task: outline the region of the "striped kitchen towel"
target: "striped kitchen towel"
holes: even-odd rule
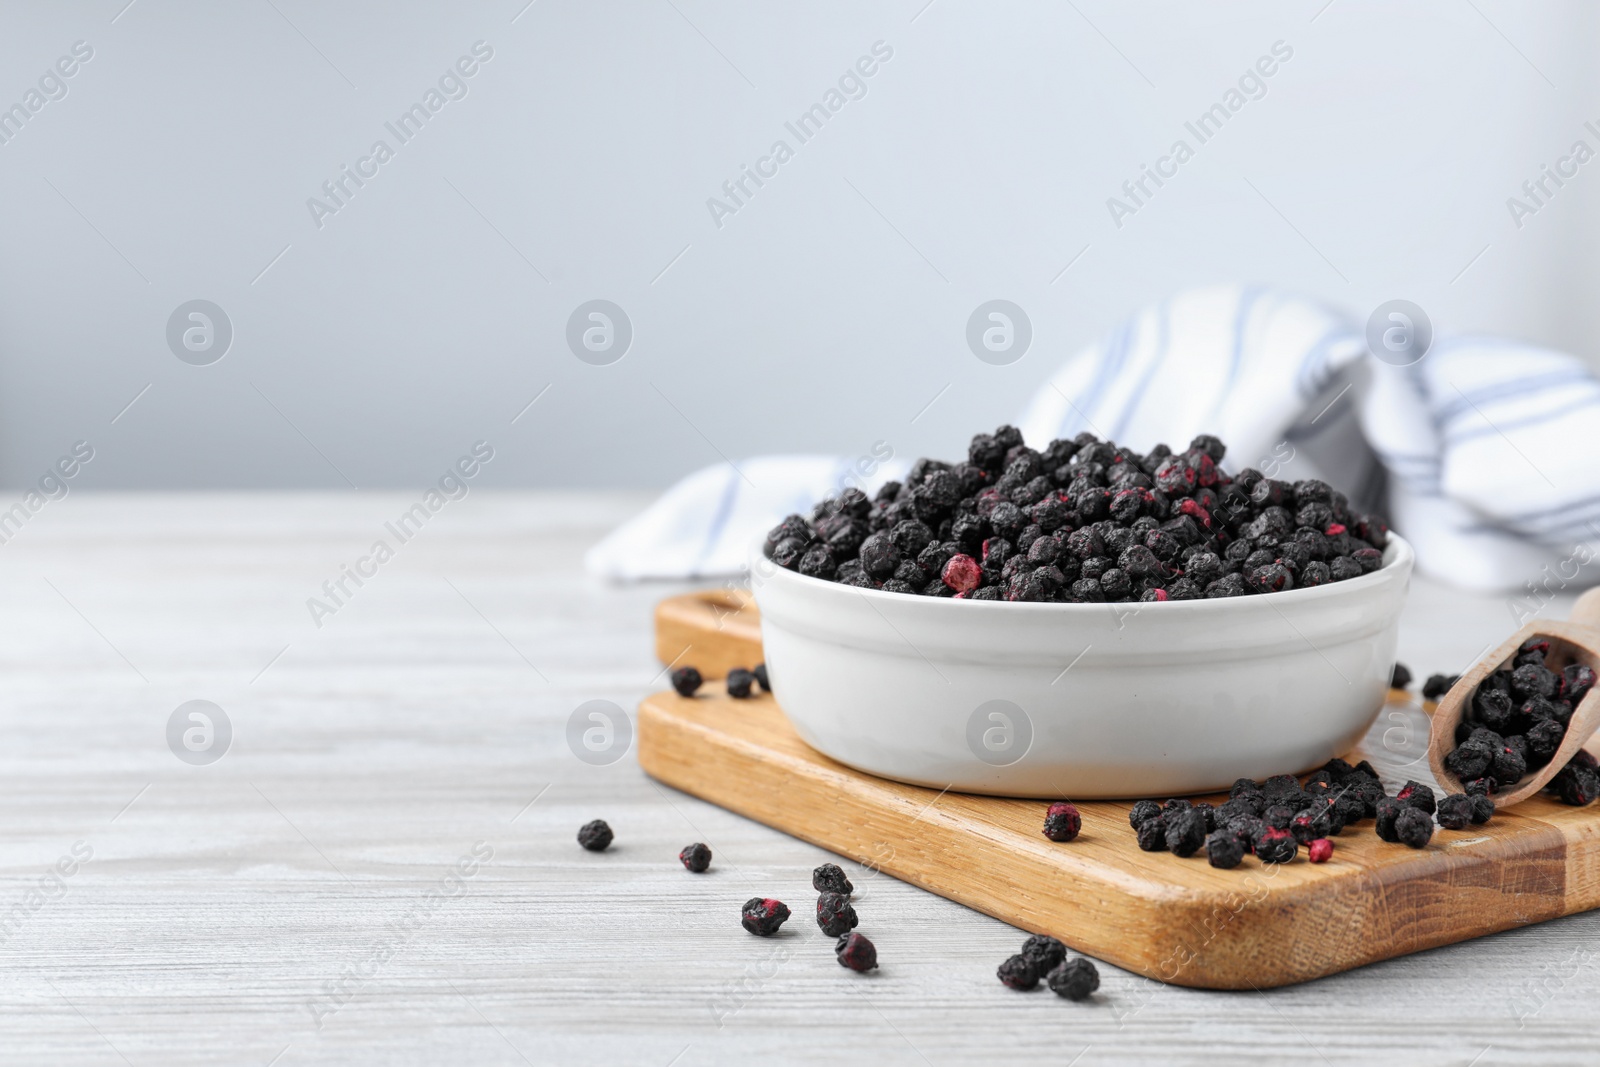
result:
[[[1264,287],[1237,285],[1190,290],[1142,311],[1067,361],[1037,392],[1016,424],[1033,447],[1086,430],[1143,452],[1163,441],[1179,450],[1197,433],[1213,433],[1228,443],[1227,469],[1253,466],[1285,481],[1317,476],[1346,491],[1356,506],[1379,511],[1415,546],[1420,571],[1462,587],[1534,593],[1576,589],[1600,581],[1600,487],[1600,384],[1581,361],[1559,352],[1501,339],[1438,335],[1421,359],[1400,367],[1370,354],[1363,323],[1313,300]],[[738,573],[753,539],[779,519],[853,483],[867,490],[904,473],[907,456],[855,462],[815,456],[772,456],[706,468],[688,477],[589,551],[588,569],[612,578],[700,577]]]

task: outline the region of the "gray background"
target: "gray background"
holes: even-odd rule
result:
[[[901,455],[954,453],[972,431],[1011,417],[1062,358],[1138,306],[1189,284],[1247,279],[1302,289],[1364,312],[1394,296],[1421,303],[1439,329],[1512,331],[1594,358],[1597,160],[1518,230],[1504,202],[1572,145],[1600,115],[1592,65],[1598,15],[1579,3],[1384,3],[1118,4],[831,3],[782,6],[681,0],[599,4],[552,0],[440,5],[255,0],[226,4],[110,0],[72,5],[8,5],[0,19],[0,106],[8,106],[79,39],[95,56],[0,154],[0,481],[30,484],[79,437],[98,450],[74,487],[408,487],[432,481],[479,437],[498,449],[478,484],[656,486],[718,458],[767,451],[861,452],[883,438]],[[1120,230],[1105,204],[1281,38],[1295,53],[1253,100]],[[335,216],[315,227],[305,201],[368,147],[478,39],[495,57]],[[715,227],[705,201],[756,158],[879,39],[895,56],[736,216]],[[963,341],[971,309],[994,297],[1017,301],[1033,319],[1033,350],[1010,367],[979,363]],[[609,367],[580,363],[563,340],[571,310],[598,297],[626,308],[636,333],[627,357]],[[197,297],[221,304],[236,330],[231,351],[211,367],[181,363],[164,342],[170,312]]]

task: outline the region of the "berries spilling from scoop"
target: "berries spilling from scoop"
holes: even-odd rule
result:
[[[1444,766],[1462,782],[1469,794],[1490,797],[1547,766],[1564,740],[1575,707],[1596,684],[1596,671],[1581,662],[1556,666],[1548,639],[1533,637],[1522,644],[1513,659],[1486,677],[1473,693],[1457,729],[1456,746],[1444,759]],[[1567,804],[1584,806],[1600,796],[1600,778],[1594,757],[1581,750],[1553,778],[1546,789]],[[1423,691],[1431,699],[1439,699],[1459,682],[1459,678],[1432,677]],[[1460,812],[1452,811],[1450,818],[1457,819]]]

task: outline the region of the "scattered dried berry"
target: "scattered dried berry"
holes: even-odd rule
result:
[[[708,869],[712,858],[712,853],[709,847],[702,843],[694,843],[680,851],[679,858],[685,868],[694,873],[703,873]]]
[[[756,680],[754,674],[746,668],[733,668],[727,675],[726,683],[728,695],[736,699],[745,699],[750,697],[752,686]]]
[[[1587,753],[1582,750],[1551,779],[1550,787],[1564,803],[1575,806],[1587,805],[1600,796],[1600,777]]]
[[[1425,682],[1421,692],[1426,700],[1437,701],[1454,686],[1460,675],[1433,674]]]
[[[1376,821],[1375,830],[1380,839],[1391,843],[1400,841],[1395,826],[1399,814],[1406,810],[1416,810],[1397,798],[1386,796],[1378,801],[1376,808]]]
[[[1035,935],[1028,938],[1023,944],[1020,954],[1034,963],[1037,973],[1046,975],[1065,959],[1066,949],[1064,944],[1057,939],[1044,935]]]
[[[1085,999],[1099,988],[1099,977],[1097,969],[1091,961],[1083,957],[1065,961],[1049,972],[1046,980],[1050,990],[1065,998],[1076,1002]]]
[[[1420,782],[1409,780],[1396,795],[1397,799],[1429,815],[1435,814],[1436,802],[1432,788]]]
[[[686,697],[693,696],[703,683],[702,675],[697,669],[691,666],[686,666],[672,670],[669,675],[670,683],[675,691],[680,695]]]
[[[772,691],[768,676],[766,664],[762,661],[754,667],[751,672],[755,680],[759,685],[762,691],[770,693]]]
[[[1136,827],[1136,840],[1139,848],[1145,852],[1166,851],[1166,829],[1160,817],[1147,819]]]
[[[819,927],[825,935],[836,937],[841,936],[858,925],[858,917],[847,894],[835,892],[823,892],[818,899],[816,907],[816,917]]]
[[[1293,859],[1298,851],[1298,844],[1289,830],[1276,828],[1269,825],[1262,830],[1253,843],[1253,851],[1263,863],[1286,863]]]
[[[838,938],[835,949],[838,961],[841,965],[858,972],[865,972],[877,967],[877,956],[874,944],[862,934],[852,932]]]
[[[1308,860],[1313,863],[1322,863],[1331,858],[1334,850],[1333,842],[1326,838],[1319,838],[1311,841],[1307,847]]]
[[[1022,954],[1016,954],[1005,960],[997,969],[997,976],[1001,983],[1013,989],[1026,991],[1034,989],[1038,985],[1039,973],[1034,962]]]
[[[1202,813],[1191,808],[1172,812],[1161,817],[1165,824],[1165,841],[1167,849],[1177,856],[1186,858],[1197,852],[1205,842],[1207,834],[1205,817]]]
[[[1436,819],[1440,827],[1450,830],[1464,830],[1472,823],[1473,805],[1473,798],[1464,793],[1446,795],[1437,802]]]
[[[1319,801],[1297,813],[1290,822],[1289,829],[1299,845],[1308,846],[1314,840],[1329,837],[1334,831],[1335,809]]]
[[[1471,801],[1471,822],[1475,825],[1481,825],[1487,823],[1494,814],[1495,808],[1493,801],[1487,794],[1469,794]]]
[[[746,930],[759,936],[772,936],[790,916],[790,910],[781,901],[770,898],[752,898],[744,904],[741,913],[741,923]]]
[[[1240,864],[1246,851],[1246,844],[1233,830],[1225,828],[1215,831],[1206,837],[1205,844],[1208,861],[1211,866],[1222,869],[1232,869]]]
[[[1056,842],[1066,842],[1074,840],[1081,830],[1081,817],[1077,808],[1069,802],[1056,802],[1048,806],[1042,832],[1049,839]]]
[[[1391,688],[1403,690],[1408,689],[1413,677],[1411,671],[1403,664],[1397,662],[1393,667],[1391,679]]]
[[[1394,820],[1393,829],[1398,841],[1414,849],[1420,849],[1426,846],[1434,831],[1434,821],[1425,811],[1408,805],[1402,808]]]
[[[853,886],[844,872],[837,864],[826,863],[814,869],[812,878],[813,888],[819,892],[833,892],[847,895],[853,893]]]
[[[1162,809],[1158,802],[1151,800],[1140,800],[1133,805],[1128,815],[1129,825],[1135,829],[1146,820],[1159,817]]]
[[[578,832],[577,839],[581,846],[587,850],[596,852],[605,850],[612,842],[614,838],[613,832],[607,823],[602,820],[593,820],[583,825]]]
[[[1262,817],[1266,825],[1274,829],[1285,830],[1289,828],[1294,816],[1294,809],[1284,804],[1273,804],[1265,810]]]

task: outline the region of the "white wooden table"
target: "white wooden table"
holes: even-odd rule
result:
[[[604,698],[628,708],[661,682],[650,639],[650,605],[677,586],[606,588],[580,571],[580,551],[644,500],[642,496],[474,493],[447,507],[317,628],[305,602],[367,551],[416,494],[77,495],[49,504],[0,550],[4,733],[0,760],[0,1060],[25,1064],[376,1063],[566,1064],[933,1063],[1226,1063],[1593,1064],[1600,1055],[1600,915],[1577,916],[1265,994],[1159,988],[1103,964],[1101,994],[1085,1005],[1004,990],[992,973],[1023,935],[999,922],[887,878],[860,872],[857,907],[880,950],[882,969],[864,981],[840,968],[810,918],[809,869],[830,857],[815,848],[650,782],[631,758],[590,766],[568,750],[566,722],[580,702]],[[1458,668],[1513,624],[1506,603],[1416,582],[1406,616],[1401,656],[1417,673]],[[168,716],[194,698],[221,706],[234,732],[227,755],[208,766],[183,763],[167,745]],[[783,897],[797,910],[786,937],[762,942],[739,929],[738,905],[754,894]],[[574,843],[577,826],[599,816],[618,833],[610,852],[590,855]],[[674,857],[696,839],[715,849],[713,872],[692,877]]]

